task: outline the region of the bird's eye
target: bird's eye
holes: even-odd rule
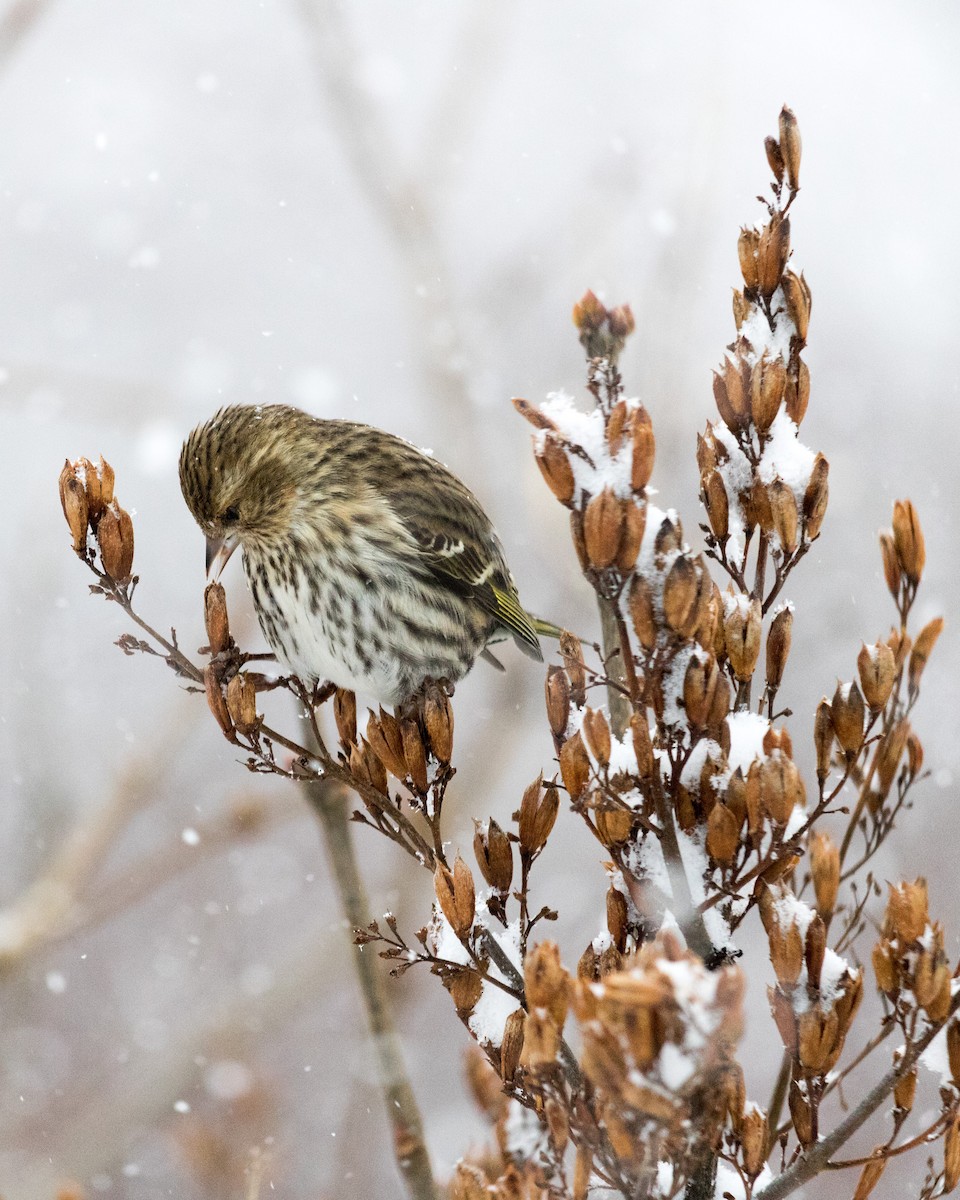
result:
[[[239,512],[237,506],[230,506],[222,513],[222,519],[224,523],[233,523],[239,520]]]

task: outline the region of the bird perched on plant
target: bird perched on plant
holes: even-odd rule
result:
[[[242,547],[246,575],[263,633],[280,661],[308,683],[325,680],[394,705],[408,698],[428,678],[460,681],[480,655],[494,660],[487,646],[511,636],[529,657],[542,661],[536,628],[542,625],[522,607],[498,537],[477,499],[445,466],[402,439],[364,424],[315,418],[290,406],[227,406],[188,436],[179,459],[183,497],[207,539],[207,569],[219,575],[235,548]]]

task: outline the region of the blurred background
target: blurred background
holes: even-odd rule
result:
[[[180,499],[175,462],[185,432],[226,401],[294,402],[317,414],[371,421],[431,449],[471,485],[496,521],[528,607],[585,633],[596,623],[568,541],[565,516],[542,483],[510,396],[582,391],[583,363],[569,311],[586,287],[633,307],[638,327],[621,363],[628,392],[642,396],[657,430],[656,502],[679,509],[691,542],[699,543],[695,435],[711,412],[710,371],[731,339],[738,227],[761,217],[756,195],[769,180],[762,145],[785,101],[796,111],[804,141],[801,194],[793,210],[794,257],[815,296],[808,353],[814,389],[802,439],[831,460],[831,503],[823,537],[790,581],[797,612],[785,697],[805,758],[816,700],[854,672],[859,641],[885,634],[892,618],[875,538],[897,497],[911,496],[925,525],[929,563],[917,617],[948,616],[916,716],[931,774],[876,867],[879,879],[929,874],[932,905],[957,956],[956,864],[945,850],[958,837],[960,654],[953,621],[960,549],[955,431],[960,254],[956,220],[959,14],[952,3],[732,3],[560,5],[543,0],[373,0],[341,5],[328,0],[9,0],[0,11],[0,425],[4,455],[0,864],[0,1193],[12,1200],[48,1200],[65,1181],[112,1200],[243,1196],[258,1170],[264,1196],[400,1197],[343,927],[315,820],[289,785],[246,774],[205,709],[156,659],[127,659],[111,644],[125,628],[116,609],[87,593],[88,574],[71,554],[55,486],[65,456],[102,454],[115,466],[119,500],[135,514],[140,611],[192,651],[202,643],[203,542]],[[458,777],[449,798],[449,840],[468,848],[474,815],[507,822],[527,781],[552,766],[539,667],[509,649],[505,676],[482,665],[457,689]],[[390,986],[437,1168],[443,1174],[484,1134],[461,1078],[466,1036],[437,980],[412,972]],[[603,854],[567,813],[536,873],[534,899],[561,907],[556,935],[571,966],[603,921]],[[394,909],[409,935],[429,917],[431,880],[366,829],[355,832],[375,912]],[[769,964],[749,947],[748,1090],[765,1104],[780,1047],[765,1011]],[[237,561],[226,576],[236,629],[259,645]]]

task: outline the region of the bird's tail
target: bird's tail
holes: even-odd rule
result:
[[[555,624],[530,613],[528,615],[537,635],[559,640],[564,630]]]

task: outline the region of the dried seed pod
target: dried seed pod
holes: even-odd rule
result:
[[[837,740],[849,759],[853,758],[858,754],[863,743],[865,708],[860,690],[855,681],[847,684],[838,683],[831,705],[832,721]]]
[[[110,506],[102,511],[97,526],[97,538],[103,567],[106,574],[121,583],[131,576],[134,553],[134,534],[132,520],[129,514],[114,501]]]
[[[884,1171],[888,1159],[881,1154],[877,1156],[870,1159],[863,1167],[853,1195],[853,1200],[866,1200],[873,1191]]]
[[[791,644],[793,615],[791,606],[783,606],[775,616],[770,626],[766,646],[766,680],[768,688],[775,692],[781,685]]]
[[[776,825],[786,826],[795,807],[803,803],[803,786],[796,764],[781,752],[764,759],[759,766],[760,795],[762,808]]]
[[[921,677],[932,650],[942,631],[944,624],[943,617],[937,617],[926,624],[917,637],[910,655],[908,674],[909,688],[911,695],[915,695],[918,691]]]
[[[334,695],[333,707],[336,726],[341,742],[346,748],[357,742],[357,721],[356,698],[355,693],[347,689],[337,688]]]
[[[758,231],[754,228],[745,227],[741,229],[738,241],[738,254],[741,271],[746,288],[752,291],[756,291],[759,285],[759,269],[757,259],[760,239]]]
[[[708,853],[720,866],[728,866],[733,862],[738,848],[740,823],[732,811],[724,803],[718,803],[711,810],[707,824],[706,848]]]
[[[221,674],[212,664],[207,664],[204,670],[204,684],[208,706],[216,719],[226,737],[231,741],[234,737],[233,723],[221,687]]]
[[[886,643],[879,642],[869,647],[863,643],[857,662],[862,694],[872,712],[879,712],[885,705],[891,694],[896,676],[896,666],[893,652]]]
[[[837,1059],[842,1048],[842,1037],[840,1033],[838,1016],[834,1010],[825,1013],[818,1008],[810,1008],[799,1015],[798,1022],[798,1059],[801,1066],[806,1072],[822,1075],[831,1069]]]
[[[682,554],[677,556],[668,573],[664,584],[663,597],[664,616],[669,627],[681,637],[687,639],[692,637],[696,629],[698,613],[698,572],[690,558]]]
[[[395,717],[381,708],[378,717],[369,712],[366,734],[370,746],[387,771],[399,780],[406,779],[407,768],[404,756],[403,741],[399,725]]]
[[[630,589],[628,606],[635,633],[640,643],[646,650],[651,651],[655,648],[657,639],[657,625],[653,602],[652,590],[648,581],[644,576],[638,574],[634,576]]]
[[[681,522],[677,516],[673,514],[664,518],[654,540],[654,561],[658,569],[662,569],[668,556],[683,550],[683,531]]]
[[[634,751],[637,760],[638,772],[641,778],[650,778],[654,768],[654,756],[649,726],[645,712],[636,712],[631,716],[630,725]]]
[[[449,1193],[450,1200],[486,1200],[489,1195],[486,1177],[481,1169],[465,1162],[459,1161],[456,1166]],[[457,1005],[459,1014],[461,1005]],[[476,972],[468,973],[476,976]]]
[[[577,800],[582,796],[590,779],[591,766],[589,756],[580,733],[577,732],[562,745],[559,756],[559,762],[562,780],[572,800]]]
[[[712,713],[716,690],[720,682],[720,672],[715,658],[711,655],[704,660],[696,656],[691,657],[685,673],[683,689],[684,706],[690,725],[697,729],[704,728],[708,723]]]
[[[566,1149],[569,1139],[569,1121],[566,1109],[558,1100],[551,1096],[547,1100],[544,1107],[547,1120],[547,1126],[552,1147],[561,1157]]]
[[[896,1107],[904,1113],[908,1113],[912,1110],[916,1094],[917,1084],[917,1071],[916,1067],[900,1077],[894,1087],[894,1098]]]
[[[536,1010],[527,1014],[524,1026],[524,1040],[520,1057],[520,1066],[533,1072],[540,1068],[552,1067],[556,1060],[559,1043],[559,1032],[547,1012]]]
[[[226,700],[227,708],[234,724],[239,732],[245,736],[253,733],[261,723],[256,708],[256,687],[252,678],[244,673],[238,673],[230,681],[227,687]]]
[[[769,498],[774,532],[785,556],[790,556],[796,551],[798,543],[799,517],[795,495],[791,487],[778,476],[767,487],[767,493]]]
[[[762,295],[769,300],[780,283],[781,277],[790,253],[790,219],[776,212],[760,235],[758,251],[759,289]]]
[[[542,777],[538,777],[524,792],[518,817],[518,831],[521,853],[531,857],[539,853],[545,844],[554,825],[559,807],[559,794],[556,786],[551,784],[544,789],[542,783]],[[580,748],[585,757],[586,753],[581,741]]]
[[[606,308],[589,288],[574,306],[572,313],[573,323],[581,333],[599,331],[607,319],[608,314]]]
[[[766,1114],[753,1104],[743,1115],[740,1131],[740,1139],[744,1172],[750,1178],[756,1177],[764,1167],[766,1158],[768,1134],[768,1120]]]
[[[923,763],[923,749],[922,744],[915,732],[911,730],[908,735],[906,744],[908,756],[909,771],[911,779],[916,778],[922,769]]]
[[[778,185],[782,183],[784,175],[785,166],[779,142],[773,136],[766,136],[764,143],[768,164]]]
[[[455,884],[453,874],[445,864],[438,862],[434,875],[435,894],[441,910],[449,923],[456,931],[457,913]],[[462,932],[468,932],[469,927]]]
[[[610,488],[605,489],[588,502],[584,515],[584,537],[587,559],[593,568],[600,570],[610,566],[617,556],[623,535],[623,517],[618,499]]]
[[[417,793],[424,795],[428,789],[427,754],[418,724],[412,720],[406,719],[400,722],[400,731],[403,749],[403,758],[406,768],[405,775]]]
[[[925,564],[925,542],[915,507],[910,500],[895,502],[893,517],[893,534],[895,548],[898,560],[903,572],[911,583],[917,585],[920,581]]]
[[[507,1017],[504,1028],[503,1039],[501,1045],[501,1078],[506,1082],[511,1082],[518,1068],[523,1046],[526,1014],[522,1008],[516,1010]]]
[[[729,737],[729,730],[725,723],[731,707],[731,690],[729,682],[723,674],[719,674],[718,680],[710,710],[707,718],[706,727],[715,740],[721,740],[724,729]]]
[[[625,400],[620,400],[613,406],[606,424],[605,436],[610,454],[615,456],[620,448],[628,416],[628,407]]]
[[[824,696],[817,707],[814,728],[814,736],[817,765],[817,778],[822,786],[830,770],[833,746],[835,738],[831,704]]]
[[[570,682],[570,695],[572,703],[579,708],[585,701],[586,675],[584,658],[580,641],[572,634],[567,631],[562,631],[560,638],[560,651],[566,672]]]
[[[524,989],[529,1009],[543,1009],[548,1012],[558,1031],[562,1031],[571,999],[571,979],[561,961],[559,947],[552,940],[541,943],[529,950],[524,961]]]
[[[879,536],[885,580],[889,591],[895,600],[898,599],[901,580],[901,570],[895,547],[892,531],[881,531]]]
[[[781,110],[779,121],[779,141],[788,185],[791,191],[797,191],[799,187],[799,174],[802,144],[796,117],[792,110],[785,106]]]
[[[99,477],[102,505],[107,506],[113,502],[114,498],[115,472],[111,465],[100,455],[98,459],[97,473]]]
[[[646,409],[641,405],[633,411],[630,421],[632,447],[631,468],[631,487],[636,494],[642,494],[652,475],[655,457],[655,440],[651,419]]]
[[[558,500],[565,505],[571,502],[575,489],[575,480],[573,470],[567,453],[557,436],[548,431],[542,444],[535,452],[536,461],[549,487]]]
[[[596,811],[595,821],[598,835],[602,843],[609,848],[621,845],[629,839],[633,829],[633,815],[631,811],[625,808],[601,808]]]
[[[804,945],[798,925],[792,921],[785,929],[774,919],[767,930],[770,958],[777,980],[781,987],[789,991],[797,984],[804,961]]]
[[[76,474],[76,466],[67,459],[59,477],[59,490],[62,507],[73,541],[73,548],[78,553],[83,553],[86,547],[86,538],[89,516],[89,509],[85,487]]]
[[[711,468],[701,476],[701,499],[704,505],[712,533],[720,543],[725,542],[729,534],[729,502],[723,479],[717,470]]]
[[[818,912],[809,923],[805,939],[805,959],[809,986],[819,989],[823,964],[826,948],[826,924]]]
[[[572,1200],[587,1200],[593,1171],[593,1152],[589,1147],[582,1145],[577,1147],[574,1169],[573,1180]]]
[[[630,499],[621,502],[623,525],[622,539],[615,562],[616,567],[623,573],[628,573],[634,569],[644,536],[646,521],[646,504],[641,505]]]
[[[611,737],[609,724],[605,714],[600,710],[588,707],[584,713],[583,722],[583,733],[588,747],[593,756],[601,766],[605,766],[609,763],[611,748]]]
[[[813,541],[819,536],[827,508],[829,493],[828,480],[829,464],[822,453],[818,453],[804,494],[803,502],[804,536],[809,541]]]
[[[712,425],[708,421],[705,435],[697,434],[696,453],[696,459],[702,482],[703,476],[711,470],[716,469],[721,461],[718,452],[718,444],[714,436]]]
[[[512,849],[508,836],[492,817],[487,823],[475,821],[474,852],[480,871],[488,885],[496,891],[503,894],[508,892],[512,881],[513,871]]]
[[[929,922],[928,894],[926,880],[922,877],[911,883],[904,881],[897,885],[889,884],[888,904],[883,925],[884,936],[897,938],[902,946],[908,946],[919,939],[926,929]]]
[[[358,744],[351,745],[349,759],[351,773],[360,779],[368,781],[375,791],[383,795],[387,795],[387,775],[385,766],[377,756],[368,742],[361,737]]]
[[[224,587],[219,583],[209,583],[204,590],[204,620],[210,653],[215,656],[228,649],[231,643],[228,614]]]
[[[810,314],[810,291],[802,277],[797,275],[792,271],[788,270],[784,273],[781,285],[783,289],[788,314],[795,327],[797,335],[801,343],[806,343]]]
[[[635,319],[629,304],[622,304],[607,312],[607,326],[614,339],[623,342],[635,329]]]
[[[784,398],[786,383],[786,368],[782,358],[778,355],[775,359],[764,359],[754,367],[751,384],[751,418],[756,429],[761,433],[767,433],[779,410]]]
[[[606,895],[606,914],[607,924],[613,943],[622,954],[625,949],[628,930],[628,912],[626,899],[622,892],[611,885]]]
[[[881,798],[885,797],[889,791],[898,768],[910,733],[909,721],[902,719],[881,739],[876,752],[876,776],[878,792]]]
[[[900,984],[896,953],[888,941],[884,940],[877,943],[872,952],[872,962],[877,982],[878,990],[891,997],[898,989]]]
[[[82,456],[77,460],[78,476],[82,475],[87,501],[89,518],[91,528],[95,529],[99,517],[104,507],[101,482],[98,472],[90,460]]]
[[[743,429],[747,427],[750,417],[749,367],[744,359],[733,360],[727,356],[724,361],[724,384],[728,401],[736,419],[736,428]],[[728,426],[735,432],[734,426]]]
[[[743,681],[752,677],[759,654],[762,628],[762,616],[760,602],[757,598],[749,599],[745,596],[736,596],[729,605],[724,621],[724,643],[727,656],[737,679]]]
[[[553,665],[548,668],[545,684],[546,705],[548,720],[553,736],[558,739],[565,736],[570,714],[570,685],[566,671],[561,666]]]
[[[437,683],[429,687],[424,702],[423,717],[431,749],[435,758],[441,763],[449,763],[452,756],[454,721],[453,709],[445,689]]]
[[[515,396],[511,401],[518,413],[537,429],[557,431],[556,425],[541,409],[532,405],[528,400]]]
[[[452,871],[442,863],[438,863],[434,876],[435,893],[441,910],[458,938],[464,939],[471,930],[475,914],[475,892],[471,871],[458,854]]]
[[[814,831],[810,838],[811,874],[815,893],[817,910],[824,921],[828,921],[835,909],[840,877],[840,865],[839,850],[828,834]]]

